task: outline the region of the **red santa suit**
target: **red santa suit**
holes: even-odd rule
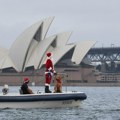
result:
[[[51,59],[51,55],[53,54],[50,53],[45,54],[47,55],[47,58],[45,66],[46,68],[45,75],[46,81],[45,82],[45,86],[49,86],[51,82],[54,71],[54,68],[53,63]]]

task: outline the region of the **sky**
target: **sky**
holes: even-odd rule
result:
[[[73,32],[69,41],[70,42],[83,41],[88,40],[92,40],[96,41],[96,43],[94,47],[112,47],[110,46],[120,47],[120,0],[0,0],[0,46],[7,48],[10,48],[13,43],[16,39],[26,28],[35,23],[39,21],[48,17],[53,16],[55,17],[54,21],[53,21],[49,30],[47,36],[50,36],[55,34],[64,32],[68,31],[72,31]]]

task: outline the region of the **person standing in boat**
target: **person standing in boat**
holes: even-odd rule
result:
[[[45,93],[51,93],[50,88],[49,90],[51,82],[52,78],[53,75],[55,70],[54,71],[53,58],[52,57],[52,53],[48,52],[46,55],[47,55],[47,59],[45,65],[46,69],[45,74]]]
[[[26,77],[25,76],[24,81],[21,87],[22,94],[34,94],[32,90],[28,87],[29,79],[30,78]]]

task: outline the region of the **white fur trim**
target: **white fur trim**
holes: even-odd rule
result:
[[[51,72],[45,72],[45,75],[49,73],[51,74],[52,77],[53,75],[53,73]]]
[[[50,84],[45,83],[45,86],[50,86]]]
[[[51,59],[51,57],[47,57],[47,59]]]
[[[50,72],[45,72],[45,74],[48,74]]]
[[[48,71],[52,70],[52,68],[51,66],[48,70],[50,70]]]

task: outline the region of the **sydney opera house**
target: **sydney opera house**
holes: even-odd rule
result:
[[[65,32],[57,33],[48,37],[47,38],[47,33],[54,18],[55,17],[51,17],[44,19],[32,25],[19,35],[10,48],[11,49],[0,48],[0,85],[2,85],[6,83],[12,85],[20,85],[24,76],[26,76],[30,77],[31,81],[31,82],[35,82],[36,85],[43,85],[44,83],[44,73],[45,69],[44,66],[46,58],[46,53],[48,52],[52,52],[53,54],[55,70],[60,73],[64,73],[69,75],[65,78],[65,82],[71,85],[77,84],[78,85],[82,83],[91,82],[91,80],[95,80],[95,77],[93,73],[94,71],[94,67],[89,64],[89,60],[87,60],[85,56],[90,49],[95,43],[95,41],[88,40],[86,41],[77,41],[74,43],[69,43],[69,39],[72,33],[73,32]]]

